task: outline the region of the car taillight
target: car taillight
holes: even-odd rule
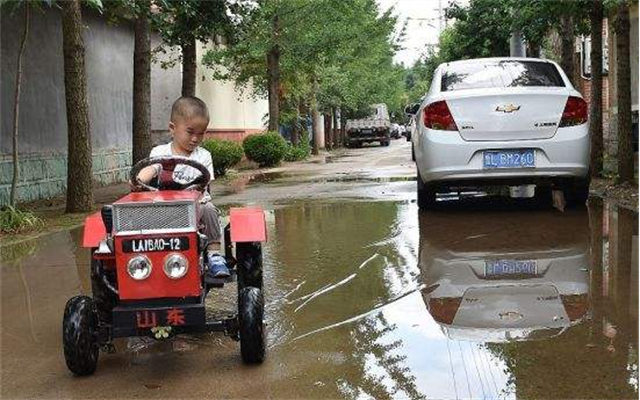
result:
[[[570,96],[567,100],[562,116],[559,127],[565,127],[579,125],[586,123],[588,119],[588,110],[587,103],[583,99],[578,97]]]
[[[458,129],[456,124],[445,101],[439,101],[429,104],[423,111],[423,119],[425,127],[436,130],[458,131]]]
[[[561,300],[570,321],[575,321],[580,319],[585,316],[588,310],[589,305],[588,300],[588,296],[585,294],[581,294],[577,295],[561,295]]]
[[[450,324],[452,323],[460,305],[462,298],[458,297],[459,298],[431,298],[429,301],[429,311],[433,318],[437,321],[446,324]]]

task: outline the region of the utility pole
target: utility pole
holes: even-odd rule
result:
[[[513,29],[511,34],[510,41],[510,57],[526,57],[525,45],[522,37],[520,29]],[[518,11],[515,7],[512,11],[513,20],[517,20],[518,16]]]
[[[442,28],[443,23],[442,4],[442,0],[439,0],[438,5],[438,10],[439,28],[439,35],[442,33],[443,27]]]

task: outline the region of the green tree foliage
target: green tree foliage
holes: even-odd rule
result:
[[[181,0],[159,0],[154,3],[156,11],[151,26],[160,33],[165,46],[179,46],[182,51],[183,76],[182,95],[195,95],[196,53],[196,41],[206,42],[218,35],[227,36],[232,33],[234,24],[241,19],[244,12],[252,6],[245,0],[211,0],[203,1]]]
[[[258,7],[243,20],[236,30],[228,46],[209,52],[203,60],[211,68],[216,79],[233,80],[238,87],[252,90],[255,95],[265,97],[269,91],[269,68],[267,61],[269,53],[276,44],[279,50],[279,104],[282,114],[280,120],[295,120],[299,104],[313,108],[311,98],[317,98],[318,107],[322,112],[338,108],[347,114],[367,109],[371,103],[386,102],[392,110],[402,107],[403,72],[401,67],[394,66],[392,59],[397,46],[398,38],[393,36],[396,20],[389,12],[379,15],[378,7],[374,0],[357,0],[346,2],[327,0],[267,0],[258,2]],[[278,17],[278,29],[274,29],[273,20]]]
[[[439,64],[462,59],[509,56],[509,41],[512,30],[519,30],[527,43],[530,52],[537,53],[542,45],[544,38],[554,29],[559,30],[562,19],[570,16],[574,34],[584,34],[589,32],[589,21],[590,1],[506,0],[502,1],[486,0],[471,0],[466,7],[453,2],[446,10],[447,18],[452,19],[454,23],[441,33],[439,40],[439,50],[430,52],[405,72],[405,84],[410,101],[416,101],[428,91],[434,71]]]

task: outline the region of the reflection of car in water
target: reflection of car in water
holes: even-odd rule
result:
[[[485,212],[472,215],[432,213],[420,215],[420,244],[419,265],[426,288],[423,292],[423,298],[431,315],[441,326],[446,335],[452,339],[491,342],[534,339],[555,336],[584,318],[588,310],[588,220],[585,212],[570,212],[561,215],[549,212],[527,213],[500,213]]]

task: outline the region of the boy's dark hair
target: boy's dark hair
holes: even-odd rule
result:
[[[177,118],[187,119],[185,118],[202,117],[209,121],[209,113],[206,104],[199,98],[192,96],[182,96],[173,103],[171,113],[171,121],[175,122]]]

